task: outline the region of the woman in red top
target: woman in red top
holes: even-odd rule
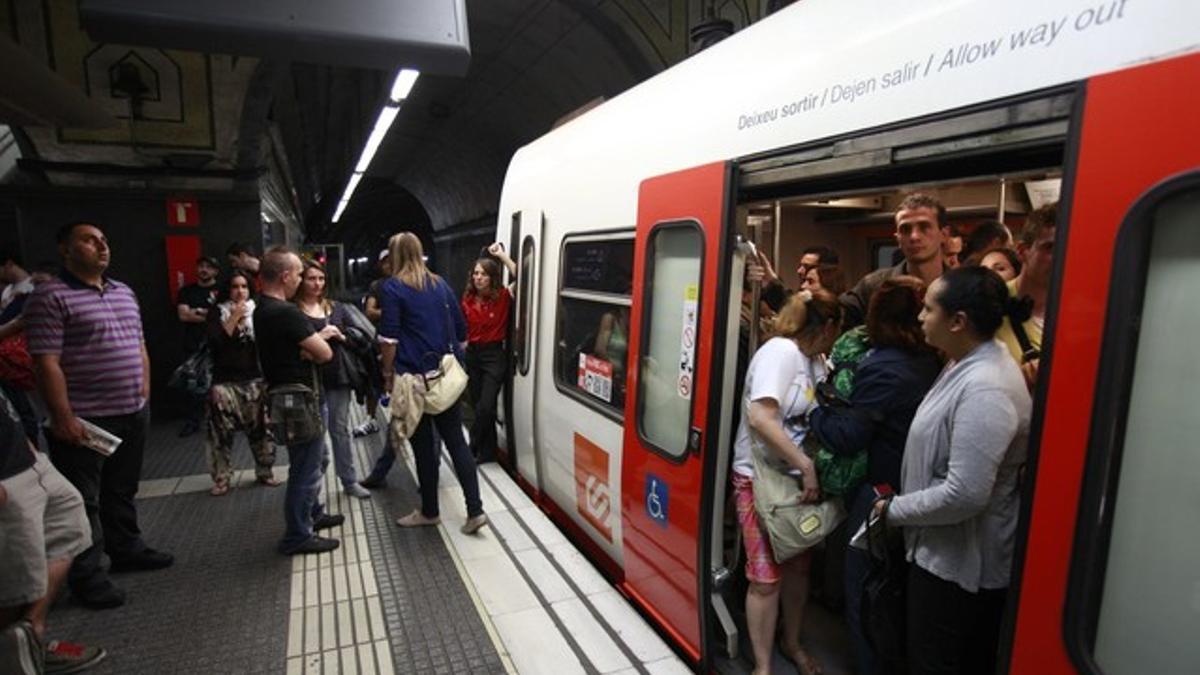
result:
[[[497,259],[509,269],[510,275],[516,275],[516,264],[505,252],[501,244],[495,243],[486,250],[490,257],[482,257],[476,261],[461,302],[462,311],[467,323],[468,344],[466,351],[466,367],[469,378],[467,392],[475,415],[470,434],[470,447],[478,462],[493,461],[498,441],[496,434],[497,398],[508,368],[507,354],[504,347],[513,301],[511,293],[503,284],[501,270]]]

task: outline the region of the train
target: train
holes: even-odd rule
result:
[[[777,12],[560,126],[516,151],[503,182],[496,233],[517,262],[511,360],[500,425],[499,460],[533,498],[691,664],[701,671],[725,670],[740,643],[737,555],[729,536],[729,465],[738,414],[737,352],[746,260],[757,247],[774,260],[786,282],[802,244],[835,246],[852,279],[888,263],[895,251],[891,213],[900,195],[915,189],[935,193],[964,230],[986,217],[1018,228],[1039,201],[1060,203],[1055,262],[1001,657],[1004,673],[1131,673],[1192,671],[1200,660],[1200,546],[1193,535],[1200,518],[1200,454],[1192,450],[1200,432],[1190,387],[1200,373],[1187,344],[1200,330],[1200,109],[1200,8],[1194,0],[1015,0],[999,5],[978,0],[803,0]]]

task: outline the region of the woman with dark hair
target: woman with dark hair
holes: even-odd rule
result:
[[[803,675],[813,675],[822,671],[818,663],[800,644],[801,625],[808,594],[811,549],[781,563],[777,562],[766,531],[760,526],[754,503],[755,451],[786,463],[802,483],[802,500],[813,503],[820,499],[820,488],[815,465],[801,448],[808,430],[804,417],[815,405],[815,386],[825,375],[824,354],[830,349],[840,330],[842,311],[836,297],[826,291],[801,291],[791,296],[775,318],[775,335],[754,354],[747,371],[742,399],[743,412],[736,439],[732,481],[737,513],[747,559],[745,571],[750,585],[746,599],[747,626],[754,656],[756,675],[769,674],[778,618],[782,610],[783,625],[781,649]]]
[[[866,518],[877,496],[877,489],[894,491],[900,484],[900,470],[905,442],[913,416],[942,366],[937,356],[926,343],[918,320],[925,288],[923,280],[910,276],[897,276],[884,281],[869,300],[865,329],[869,350],[856,367],[848,405],[823,405],[812,413],[809,420],[812,430],[823,446],[835,454],[843,456],[865,451],[867,459],[866,481],[844,493],[848,510],[848,532],[856,532]],[[877,662],[874,652],[862,632],[859,612],[863,587],[870,564],[867,552],[850,547],[846,552],[845,573],[846,613],[860,674],[887,672]]]
[[[1001,276],[1001,278],[1007,282],[1011,281],[1021,274],[1022,266],[1020,257],[1015,250],[1005,247],[997,247],[989,250],[979,258],[979,266],[991,269]]]
[[[513,299],[511,293],[503,284],[499,259],[509,270],[511,275],[516,275],[516,265],[497,242],[488,248],[489,256],[477,259],[460,303],[467,327],[466,370],[469,378],[467,394],[474,413],[474,419],[470,433],[470,449],[478,462],[493,461],[498,442],[496,435],[497,399],[508,368],[508,362],[504,343],[507,333]]]
[[[467,337],[466,323],[453,291],[445,281],[426,267],[420,239],[409,231],[393,235],[389,242],[393,274],[383,285],[381,292],[382,319],[379,334],[390,341],[382,344],[385,390],[392,392],[397,376],[410,375],[420,376],[437,367],[445,355],[451,352],[461,360],[461,345]],[[424,413],[408,439],[413,449],[420,495],[420,508],[398,519],[397,524],[403,527],[433,526],[440,523],[438,491],[439,465],[439,449],[434,443],[433,430],[435,426],[447,449],[465,500],[467,520],[459,530],[465,534],[473,534],[488,522],[482,506],[477,468],[463,435],[461,404],[457,401],[439,413]]]
[[[254,281],[248,272],[235,269],[230,275],[224,297],[209,315],[207,323],[207,338],[213,360],[212,385],[206,400],[208,411],[207,451],[213,483],[210,494],[220,496],[229,493],[233,473],[232,448],[235,434],[239,431],[244,433],[256,461],[257,483],[274,487],[281,483],[273,477],[274,449],[266,434],[264,415],[265,387],[258,361],[252,317],[256,305],[251,295]]]
[[[927,343],[945,353],[949,361],[917,410],[908,434],[901,470],[901,495],[876,501],[875,512],[883,514],[886,524],[903,528],[909,566],[907,597],[908,665],[912,673],[982,673],[995,671],[999,632],[1009,583],[1019,504],[1019,473],[1025,459],[1032,404],[1019,368],[995,335],[1012,301],[1001,277],[984,267],[964,267],[948,272],[930,285],[920,318]]]
[[[326,296],[326,276],[324,267],[317,261],[305,259],[301,283],[296,292],[294,300],[316,332],[333,325],[338,331],[330,342],[335,358],[319,367],[321,407],[326,428],[329,434],[336,473],[347,495],[364,499],[370,497],[370,492],[358,484],[351,443],[351,429],[349,423],[350,404],[353,393],[350,377],[340,352],[346,348],[345,328],[349,325],[348,308],[344,303],[329,300]]]

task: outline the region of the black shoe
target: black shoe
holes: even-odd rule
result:
[[[360,481],[359,484],[363,487],[369,489],[377,489],[386,487],[386,476],[379,476],[371,475]]]
[[[313,536],[302,544],[292,549],[285,551],[286,555],[293,555],[310,554],[328,552],[338,548],[340,545],[340,541],[336,539]]]
[[[192,420],[188,420],[183,425],[178,433],[178,437],[182,438],[190,436],[199,431],[199,424]]]
[[[315,531],[332,528],[342,525],[345,520],[345,516],[340,514],[333,514],[323,513],[313,521],[312,529]]]
[[[174,561],[174,557],[170,554],[147,548],[132,556],[126,557],[112,557],[112,563],[110,567],[110,572],[114,573],[155,570],[170,567]]]
[[[73,595],[80,604],[89,609],[99,610],[116,608],[125,604],[125,592],[107,580],[97,585],[83,590],[73,591]]]

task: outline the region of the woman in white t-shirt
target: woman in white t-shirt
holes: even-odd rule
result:
[[[810,551],[777,564],[767,535],[760,525],[754,508],[752,442],[761,444],[771,453],[790,464],[803,486],[803,500],[817,501],[821,494],[813,461],[800,449],[807,430],[804,417],[816,406],[815,386],[827,374],[823,354],[829,350],[840,332],[842,310],[834,295],[825,291],[801,292],[793,295],[775,318],[774,335],[752,357],[747,371],[742,404],[743,414],[736,439],[732,483],[747,557],[746,574],[750,585],[746,600],[747,623],[755,658],[755,675],[768,674],[781,598],[783,607],[783,629],[781,649],[803,675],[821,673],[820,666],[800,644],[800,628],[808,593]]]

